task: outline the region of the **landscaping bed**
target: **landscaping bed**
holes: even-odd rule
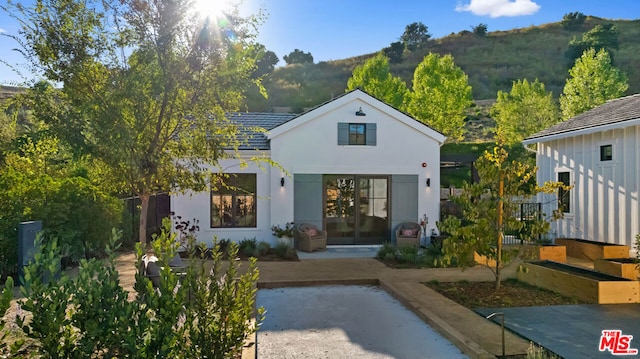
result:
[[[592,261],[603,258],[612,258],[629,257],[629,247],[625,245],[614,244],[601,242],[591,241],[582,239],[562,238],[558,238],[554,241],[556,245],[561,245],[566,247],[566,255],[572,257],[587,259]]]
[[[496,291],[494,282],[426,282],[425,285],[459,304],[471,309],[482,307],[510,307],[585,304],[578,299],[564,296],[554,292],[536,287],[514,279],[509,279],[502,282],[500,289]]]
[[[636,259],[632,258],[610,258],[606,259],[599,259],[594,262],[594,269],[597,271],[633,280],[637,280],[640,279],[640,268],[636,262]]]
[[[636,303],[640,302],[639,291],[639,282],[620,277],[610,275],[583,268],[550,261],[526,262],[523,269],[517,273],[518,279],[524,282],[560,293],[564,295],[578,298],[589,303],[605,304],[626,303]]]

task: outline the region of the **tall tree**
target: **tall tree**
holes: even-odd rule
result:
[[[446,135],[449,142],[455,142],[463,140],[465,112],[467,108],[471,106],[472,100],[471,88],[468,83],[468,77],[459,67],[455,65],[453,57],[449,55],[441,56],[430,52],[415,69],[413,81],[413,90],[408,110],[411,115]]]
[[[569,189],[560,183],[548,182],[539,187],[535,186],[535,167],[511,157],[499,135],[498,145],[491,152],[487,151],[475,162],[480,180],[476,183],[465,185],[461,194],[452,199],[462,208],[464,221],[452,216],[446,217],[438,227],[452,236],[443,242],[443,263],[449,263],[455,260],[460,268],[466,268],[475,265],[474,252],[486,257],[488,261],[482,264],[492,271],[495,277],[495,289],[499,290],[503,269],[525,255],[524,247],[519,246],[503,249],[504,232],[506,227],[516,232],[523,241],[529,242],[548,231],[550,226],[547,220],[557,219],[556,213],[549,219],[538,217],[539,213],[531,213],[532,219],[526,222],[520,220],[518,216],[520,204],[538,192],[555,193],[558,188]]]
[[[405,30],[400,39],[406,48],[411,51],[422,48],[426,47],[427,43],[431,36],[426,25],[421,22],[415,22],[406,26]]]
[[[237,128],[224,117],[225,112],[236,110],[242,102],[244,91],[253,84],[260,84],[250,77],[255,67],[254,30],[257,17],[241,18],[236,6],[229,6],[223,15],[204,18],[194,11],[193,2],[188,0],[41,0],[32,5],[9,3],[4,8],[21,23],[20,40],[25,54],[47,79],[62,86],[59,97],[61,113],[50,119],[52,128],[65,128],[64,135],[74,134],[82,142],[83,150],[103,162],[114,183],[120,184],[123,192],[135,194],[141,198],[140,241],[146,242],[146,222],[149,198],[154,193],[173,190],[205,190],[212,166],[226,155],[224,149],[238,147]]]
[[[288,65],[295,64],[299,64],[312,63],[314,62],[313,57],[310,52],[306,53],[298,49],[296,49],[287,55],[283,56],[283,58]]]
[[[491,110],[492,116],[497,122],[498,131],[503,135],[506,140],[506,144],[510,145],[521,142],[524,138],[556,123],[560,120],[558,105],[554,100],[551,92],[546,92],[544,85],[536,79],[532,84],[525,79],[513,83],[512,88],[510,92],[499,91],[497,100]]]
[[[566,119],[570,118],[604,103],[608,100],[618,98],[624,95],[628,87],[627,76],[611,64],[611,60],[607,51],[603,49],[597,51],[594,49],[589,49],[577,60],[575,64],[569,71],[570,76],[567,80],[560,98],[560,105],[563,118]]]
[[[406,85],[402,79],[392,76],[390,72],[389,61],[387,57],[380,53],[375,56],[353,70],[352,76],[348,79],[347,86],[347,91],[360,88],[375,97],[398,109],[403,110],[406,105],[406,101],[408,96],[408,91]]]

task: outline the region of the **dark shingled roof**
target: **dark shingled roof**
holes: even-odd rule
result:
[[[532,135],[525,139],[525,141],[538,139],[543,137],[555,135],[617,123],[640,118],[640,93],[617,99],[610,100],[598,107],[592,109],[551,127]]]
[[[262,113],[236,112],[234,113],[228,113],[227,118],[232,122],[238,125],[242,137],[246,136],[247,140],[246,143],[239,147],[244,150],[258,149],[261,150],[270,150],[270,145],[265,133],[252,131],[251,128],[262,128],[268,131],[276,127],[289,121],[298,116],[297,114],[287,113]]]

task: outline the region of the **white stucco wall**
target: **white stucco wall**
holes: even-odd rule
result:
[[[638,197],[640,182],[640,126],[639,125],[570,137],[539,143],[537,152],[538,174],[538,181],[557,180],[557,173],[562,171],[570,173],[574,187],[571,191],[571,212],[566,214],[564,218],[552,224],[552,234],[558,237],[580,238],[608,243],[625,244],[633,248],[634,238],[640,231],[640,211]],[[553,195],[539,195],[543,205],[543,211],[548,214],[557,207],[557,197]],[[600,145],[613,144],[613,161],[600,161]]]
[[[251,151],[244,153],[244,160],[229,159],[220,161],[219,168],[224,169],[226,173],[256,173],[257,195],[256,228],[211,228],[210,217],[210,191],[193,193],[192,191],[182,194],[171,195],[171,211],[187,220],[198,219],[200,230],[197,234],[198,240],[211,245],[215,236],[218,240],[227,239],[238,242],[244,239],[251,239],[255,238],[259,241],[265,241],[275,243],[271,233],[270,205],[271,177],[272,168],[267,163],[247,161],[250,157],[268,155],[268,152],[260,153]],[[245,165],[241,166],[242,161]],[[280,186],[278,178],[278,186]]]
[[[440,182],[440,145],[446,139],[442,135],[360,91],[356,91],[343,96],[278,127],[271,134],[270,154],[272,160],[281,165],[283,169],[271,167],[267,164],[258,165],[250,162],[246,168],[240,168],[237,160],[224,160],[218,165],[229,173],[242,172],[257,174],[257,228],[210,228],[210,192],[173,195],[171,199],[172,211],[186,219],[198,218],[200,225],[199,240],[210,244],[213,237],[237,241],[254,238],[275,244],[276,240],[271,233],[270,227],[274,224],[282,225],[293,220],[294,202],[293,174],[418,175],[419,215],[426,214],[429,218],[427,233],[435,226],[435,220],[439,218]],[[377,123],[377,146],[337,146],[337,127],[339,122],[363,123]],[[367,116],[354,116],[360,107]],[[281,187],[280,180],[285,176],[285,185]],[[430,187],[426,186],[426,178],[430,178]]]
[[[271,155],[273,160],[282,165],[289,174],[356,174],[375,175],[410,174],[419,176],[419,215],[425,214],[429,217],[428,234],[435,225],[435,220],[439,218],[440,174],[440,141],[445,141],[443,136],[401,113],[396,111],[376,100],[366,101],[350,94],[338,100],[329,103],[320,108],[322,111],[308,113],[282,127],[271,139]],[[377,146],[337,146],[338,122],[357,123],[376,123],[377,131]],[[273,194],[271,204],[272,222],[283,223],[293,220],[293,189],[291,185],[285,185]],[[281,175],[278,171],[272,171],[271,183],[279,183]],[[355,112],[361,108],[367,116],[356,116]],[[426,186],[426,178],[430,178],[430,187]],[[292,183],[292,178],[286,178],[287,183]]]

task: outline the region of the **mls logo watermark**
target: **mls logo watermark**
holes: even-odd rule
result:
[[[603,352],[608,350],[614,355],[634,355],[638,354],[638,349],[631,348],[631,341],[634,337],[631,335],[623,335],[621,330],[603,330],[601,338],[600,337],[599,351]]]

